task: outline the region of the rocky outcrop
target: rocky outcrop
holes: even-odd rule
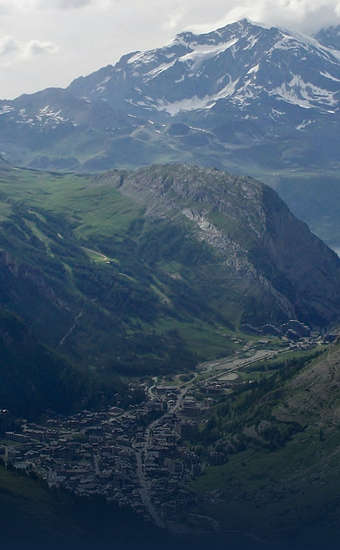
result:
[[[340,261],[336,254],[314,235],[305,224],[297,219],[273,190],[252,178],[234,176],[221,171],[181,165],[147,167],[130,173],[113,172],[104,176],[102,181],[111,182],[124,194],[142,203],[146,210],[146,216],[156,219],[167,220],[188,226],[196,239],[207,244],[215,253],[217,267],[224,269],[225,277],[240,294],[239,300],[245,302],[242,323],[259,324],[273,321],[281,323],[294,318],[321,327],[339,319],[340,303]]]

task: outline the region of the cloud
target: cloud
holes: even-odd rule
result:
[[[22,45],[21,48],[23,57],[32,57],[37,55],[52,54],[56,54],[59,49],[55,44],[51,42],[47,42],[36,40],[32,40]]]
[[[1,39],[0,40],[0,58],[6,58],[9,56],[17,54],[20,49],[18,41],[16,41],[13,37],[9,36],[6,36]]]
[[[185,29],[205,30],[216,28],[245,17],[255,21],[261,22],[271,25],[276,25],[311,33],[323,27],[340,23],[340,0],[237,0],[210,0],[206,2],[199,0],[187,0],[180,2],[176,0],[149,0],[145,4],[139,0],[127,0],[124,4],[135,7],[131,17],[132,26],[138,18],[148,27],[148,22],[145,17],[146,13],[151,14],[150,18],[154,22],[154,16],[151,12],[158,16],[158,25],[162,28],[168,30],[174,29],[177,33]],[[119,2],[111,2],[112,10],[118,11],[123,5]],[[154,33],[158,32],[153,28]]]
[[[308,34],[315,33],[322,27],[340,24],[340,0],[210,0],[206,2],[198,0],[0,0],[0,65],[9,69],[3,71],[2,93],[12,97],[24,91],[32,91],[52,85],[66,86],[72,79],[80,75],[85,75],[105,65],[115,62],[122,54],[135,50],[142,50],[160,47],[170,42],[176,34],[186,30],[197,32],[206,32],[245,17],[257,22],[289,28]],[[39,54],[39,65],[35,60]],[[54,54],[52,64],[50,54]],[[56,44],[60,45],[59,54]]]
[[[340,4],[339,0],[319,0],[315,1],[307,0],[277,0],[274,2],[271,0],[263,0],[259,2],[252,2],[248,1],[240,2],[239,7],[229,13],[236,18],[243,15],[272,25],[284,26],[292,29],[296,29],[308,33],[312,33],[323,27],[340,23]]]
[[[0,0],[0,15],[5,14],[18,13],[16,14],[25,13],[42,10],[61,10],[76,9],[91,6],[95,7],[110,0]]]
[[[152,24],[156,18],[159,27],[169,30],[181,31],[184,27],[201,28],[213,28],[244,17],[269,24],[285,26],[307,32],[313,32],[321,27],[340,23],[340,0],[237,0],[210,0],[206,2],[199,0],[149,0],[145,2],[141,0],[0,0],[0,13],[25,14],[33,16],[43,12],[53,11],[73,11],[91,7],[90,14],[100,13],[104,9],[109,16],[120,15],[120,12],[130,11],[132,27],[140,21],[146,32],[157,32],[155,28],[148,24],[148,15]]]
[[[185,23],[188,28],[192,28],[198,31],[220,27],[230,22],[246,17],[252,20],[273,25],[281,26],[312,34],[323,27],[340,24],[340,0],[240,0],[236,3],[233,1],[209,0],[209,3],[201,3],[200,8],[195,0],[186,0],[186,14],[182,19],[181,24]]]
[[[51,42],[47,42],[36,40],[32,40],[25,42],[16,40],[13,36],[6,36],[0,39],[0,65],[3,67],[8,67],[20,61],[27,60],[38,55],[50,54],[54,54],[58,52],[58,47]]]
[[[37,5],[39,8],[48,9],[77,9],[87,7],[95,4],[95,0],[40,0]]]

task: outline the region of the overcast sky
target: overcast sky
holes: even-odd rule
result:
[[[340,0],[144,0],[0,0],[0,44],[1,98],[11,98],[23,93],[28,93],[51,86],[66,86],[75,77],[87,74],[103,66],[116,61],[124,53],[161,46],[172,40],[177,33],[188,29],[198,32],[205,32],[244,17],[270,24],[276,24],[308,33],[314,32],[323,26],[340,24]]]

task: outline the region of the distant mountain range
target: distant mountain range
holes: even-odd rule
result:
[[[340,244],[340,223],[334,209],[338,204],[337,192],[340,161],[339,113],[340,53],[339,28],[332,27],[311,38],[274,27],[270,28],[243,20],[201,36],[186,31],[165,47],[145,52],[134,52],[124,56],[114,65],[109,65],[86,77],[77,78],[67,89],[48,89],[10,101],[0,100],[0,153],[14,164],[41,169],[94,171],[170,162],[192,162],[254,176],[277,188],[283,197],[298,215],[308,222],[316,233],[333,245]]]

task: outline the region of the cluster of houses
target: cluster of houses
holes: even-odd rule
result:
[[[193,422],[199,411],[199,404],[191,397],[186,397],[176,411],[172,412],[178,400],[178,388],[160,388],[151,398],[139,405],[132,405],[126,410],[116,407],[97,412],[85,410],[69,417],[54,417],[41,424],[23,423],[20,433],[6,432],[0,446],[0,457],[6,465],[28,474],[33,473],[46,482],[50,488],[62,488],[80,496],[100,495],[119,506],[131,508],[149,520],[150,514],[141,490],[146,487],[151,501],[158,510],[165,522],[169,520],[188,504],[194,497],[182,487],[184,482],[193,478],[201,473],[200,458],[185,446],[181,440],[182,424]],[[137,462],[138,454],[142,459],[142,470],[138,471]]]
[[[98,495],[123,507],[130,507],[147,520],[161,518],[163,524],[171,525],[195,498],[187,488],[187,482],[200,475],[204,468],[199,455],[186,445],[182,434],[188,433],[187,426],[194,426],[208,416],[205,412],[224,394],[232,392],[235,386],[244,383],[238,371],[258,361],[275,356],[278,352],[267,350],[268,340],[256,343],[266,349],[249,352],[249,356],[218,360],[201,367],[202,379],[196,384],[197,374],[192,380],[180,385],[154,385],[150,387],[144,384],[145,400],[141,403],[124,409],[114,406],[97,412],[85,410],[68,417],[55,416],[40,424],[24,422],[19,433],[7,432],[0,443],[0,459],[6,465],[28,474],[33,473],[46,482],[49,487],[62,488],[80,496],[89,497]],[[310,346],[315,340],[308,334],[292,345]],[[210,463],[219,464],[221,457],[212,456]]]

